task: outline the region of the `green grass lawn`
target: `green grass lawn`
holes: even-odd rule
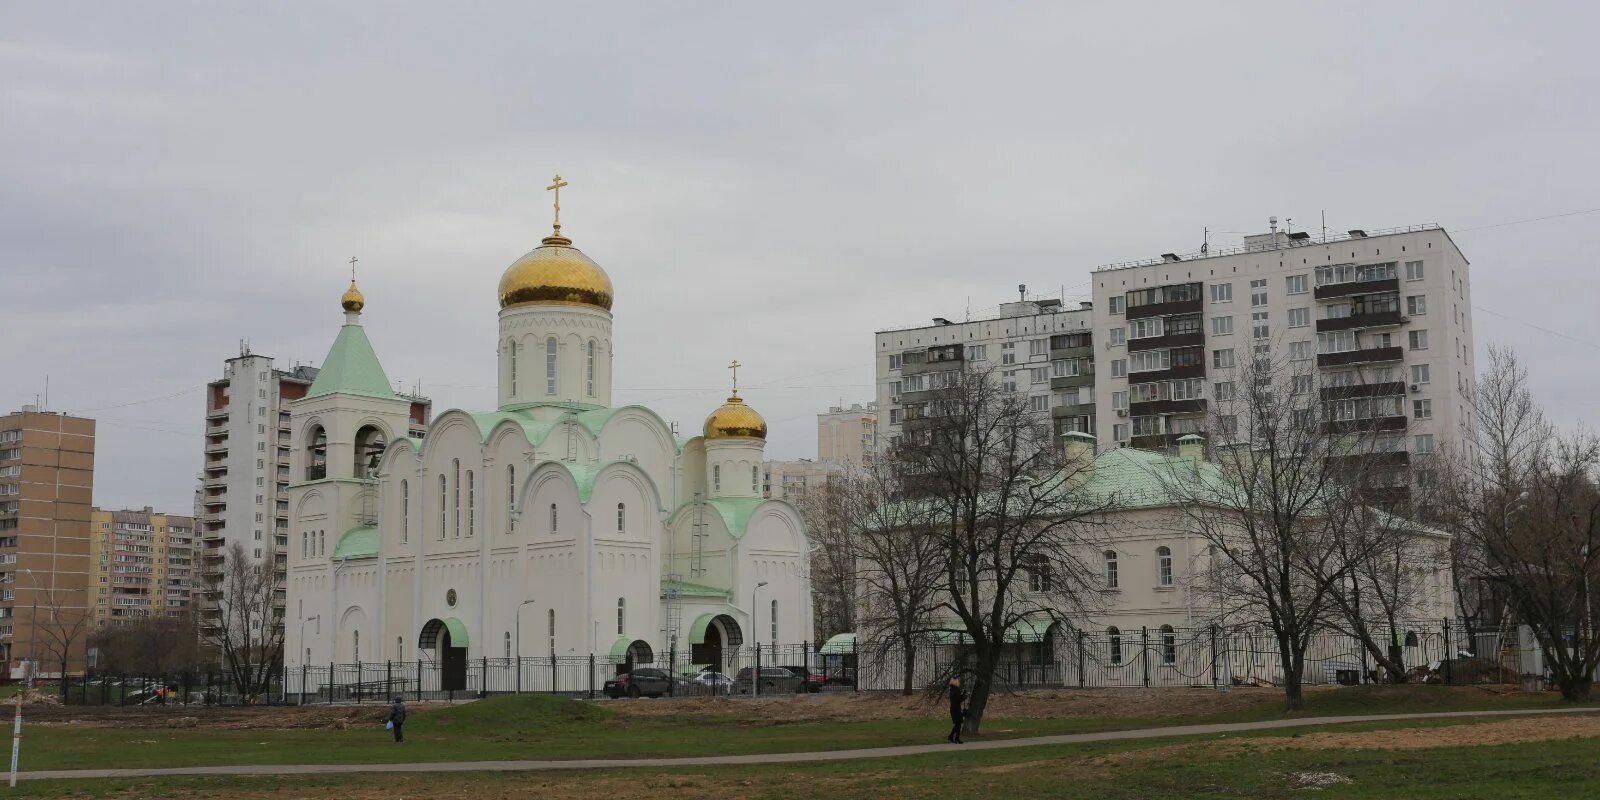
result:
[[[619,714],[602,705],[539,695],[501,696],[449,708],[414,712],[406,725],[406,744],[396,746],[379,723],[344,730],[320,729],[119,728],[66,725],[34,725],[27,729],[22,760],[23,770],[218,765],[222,764],[369,763],[468,760],[622,758],[792,752],[938,743],[948,730],[939,719],[767,724],[716,715],[639,717]],[[1560,703],[1546,696],[1453,692],[1432,687],[1360,687],[1313,694],[1307,709],[1287,718],[1335,715],[1555,707]],[[983,736],[1004,738],[1215,722],[1235,722],[1286,718],[1275,704],[1258,708],[1200,716],[1153,718],[986,719]]]
[[[1093,800],[1133,800],[1137,798],[1290,798],[1307,796],[1308,790],[1291,788],[1294,773],[1332,772],[1353,781],[1309,793],[1318,798],[1394,798],[1400,800],[1456,800],[1462,798],[1600,798],[1600,766],[1594,738],[1407,751],[1197,749],[1173,750],[1168,746],[1198,739],[1167,740],[1046,747],[987,752],[953,750],[932,755],[858,762],[663,770],[427,775],[384,774],[345,776],[194,778],[24,783],[14,797],[49,798],[294,798],[338,796],[346,800],[411,797],[457,800],[461,798],[598,798],[647,793],[654,798],[784,798],[817,795],[833,800],[902,798],[1038,797]]]

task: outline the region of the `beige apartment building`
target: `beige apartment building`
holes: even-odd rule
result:
[[[90,568],[90,531],[95,442],[95,420],[38,410],[36,406],[29,406],[0,418],[0,649],[12,677],[22,677],[28,660],[37,662],[36,675],[58,675],[64,659],[68,672],[81,670],[90,626],[87,591]]]
[[[147,506],[142,510],[93,510],[90,548],[92,613],[95,626],[122,624],[144,618],[181,616],[189,611],[197,577],[195,526],[193,517],[162,514]]]
[[[863,465],[877,449],[878,404],[870,401],[864,406],[858,402],[846,408],[842,405],[830,407],[826,412],[818,414],[818,461],[836,464]]]

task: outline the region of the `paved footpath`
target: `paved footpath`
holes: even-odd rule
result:
[[[1074,744],[1244,732],[1368,722],[1549,715],[1600,712],[1600,707],[1420,713],[1318,717],[1239,723],[1192,725],[976,741],[961,745],[933,744],[846,750],[673,758],[419,762],[380,764],[241,765],[163,768],[62,770],[19,772],[19,779],[96,779],[174,776],[259,775],[271,776],[364,773],[408,773],[497,772],[635,768],[669,768],[761,764],[790,764],[897,757],[958,751],[996,750],[1049,745]]]

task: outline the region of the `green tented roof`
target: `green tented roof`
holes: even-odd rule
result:
[[[744,537],[750,519],[756,507],[768,500],[764,498],[713,498],[705,501],[719,512],[731,536],[738,540]]]
[[[336,393],[351,394],[388,399],[397,398],[363,328],[358,324],[345,324],[340,330],[306,396],[315,397]]]
[[[820,655],[846,655],[855,653],[856,633],[840,633],[829,638],[819,651]]]
[[[377,526],[362,526],[350,529],[343,533],[336,544],[334,559],[368,558],[379,555],[380,543],[379,532]]]

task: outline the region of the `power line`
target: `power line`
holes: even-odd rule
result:
[[[1550,220],[1595,213],[1600,213],[1600,208],[1589,209],[1562,213],[1539,217],[1491,224],[1467,228],[1457,229],[1455,233],[1462,233]]]
[[[1509,321],[1518,324],[1579,344],[1600,350],[1600,344],[1591,341],[1585,340],[1538,325],[1520,320],[1475,304],[1472,308]]]

